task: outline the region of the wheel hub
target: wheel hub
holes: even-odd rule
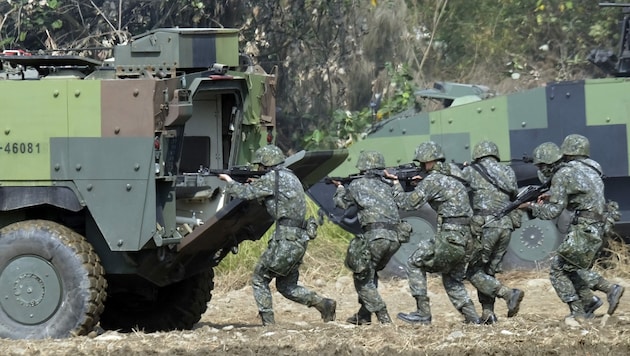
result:
[[[559,238],[557,229],[552,221],[535,219],[523,223],[520,229],[515,230],[510,241],[509,247],[511,251],[524,261],[538,261],[547,257],[554,249]]]
[[[62,292],[60,281],[53,265],[41,257],[32,255],[15,257],[0,273],[0,306],[8,316],[19,323],[31,325],[43,322],[50,318],[58,308],[61,301]]]

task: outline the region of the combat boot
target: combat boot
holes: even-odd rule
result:
[[[582,302],[578,300],[579,301],[573,301],[568,303],[570,311],[570,313],[569,317],[572,317],[576,319],[584,319],[586,318],[586,314],[584,310],[584,307]]]
[[[497,323],[498,320],[494,312],[494,303],[483,303],[482,306],[482,313],[481,320],[483,324],[489,325]]]
[[[260,312],[259,314],[262,320],[263,327],[264,326],[266,326],[275,324],[274,313],[272,312]]]
[[[588,318],[592,318],[594,317],[594,313],[597,309],[603,305],[603,301],[598,297],[597,296],[593,296],[591,300],[591,301],[584,305],[584,309],[586,317]]]
[[[375,314],[378,320],[381,324],[388,324],[392,323],[392,321],[390,317],[386,308],[384,308],[380,310],[375,312]]]
[[[356,325],[362,325],[371,324],[371,312],[367,310],[364,305],[361,305],[360,310],[345,321],[349,323]]]
[[[320,302],[313,305],[320,313],[323,321],[325,322],[334,321],[336,314],[336,301],[328,298],[323,298]]]
[[[518,289],[511,289],[511,291],[506,295],[505,299],[507,303],[507,310],[508,308],[507,317],[509,318],[514,316],[519,312],[520,304],[525,294],[522,290]]]
[[[624,292],[625,288],[620,285],[616,284],[613,284],[607,294],[607,298],[609,305],[608,312],[606,312],[610,315],[612,315],[617,308],[617,307],[622,296]]]
[[[465,318],[464,323],[469,324],[481,324],[481,320],[475,309],[474,304],[471,302],[467,302],[467,303],[463,305],[461,309],[459,310],[461,314],[465,316]]]
[[[425,296],[416,296],[417,311],[406,314],[404,313],[398,313],[397,318],[406,322],[413,324],[430,325],[432,320],[430,308],[429,298]]]

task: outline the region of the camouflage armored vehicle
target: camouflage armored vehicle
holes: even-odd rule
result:
[[[515,169],[520,186],[540,184],[535,167],[528,162],[533,150],[538,144],[549,141],[561,144],[565,136],[572,134],[582,134],[590,139],[590,156],[601,164],[605,175],[606,198],[620,203],[621,220],[617,222],[616,229],[621,236],[627,236],[630,231],[630,199],[627,188],[630,184],[630,80],[630,19],[627,14],[621,23],[620,47],[617,51],[593,50],[590,60],[608,73],[610,78],[557,82],[551,82],[537,88],[507,95],[495,96],[484,86],[443,82],[435,83],[433,88],[416,92],[420,99],[440,102],[442,109],[430,112],[410,110],[373,125],[369,130],[365,139],[354,143],[349,149],[350,153],[346,162],[333,171],[331,175],[341,177],[356,173],[356,158],[362,150],[377,149],[385,155],[387,167],[394,167],[411,162],[415,148],[419,143],[432,140],[442,145],[447,158],[455,163],[470,162],[472,148],[479,140],[490,139],[498,145],[501,159]],[[547,262],[550,254],[560,242],[570,218],[566,211],[557,221],[544,221],[525,217],[522,226],[513,233],[508,252],[504,260],[504,268],[534,268]],[[400,212],[414,227],[414,232],[410,243],[404,245],[392,260],[393,272],[401,276],[407,257],[416,247],[417,242],[434,232],[436,224],[436,213],[427,205],[417,212]],[[350,232],[359,231],[354,215],[335,208],[330,198],[334,192],[334,186],[323,181],[312,187],[308,192],[332,220]],[[625,4],[625,9],[630,10],[630,4]],[[609,3],[602,6],[618,6]]]
[[[177,29],[158,29],[133,38],[128,44],[115,46],[112,60],[100,61],[78,56],[29,55],[9,52],[0,57],[0,148],[0,338],[56,338],[89,333],[99,321],[104,329],[156,331],[191,328],[205,311],[213,288],[213,268],[230,252],[236,253],[241,241],[260,239],[273,222],[261,204],[227,198],[222,192],[223,182],[209,171],[245,169],[256,149],[275,140],[275,76],[250,63],[238,54],[238,31],[230,29]],[[285,161],[307,185],[319,180],[346,158],[343,151],[301,152]]]

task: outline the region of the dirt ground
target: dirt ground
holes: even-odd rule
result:
[[[140,332],[125,334],[109,331],[95,335],[59,340],[0,340],[0,349],[3,355],[208,355],[220,354],[241,355],[374,355],[379,354],[430,355],[630,355],[630,292],[622,298],[618,309],[613,316],[606,316],[607,303],[597,311],[595,318],[581,324],[575,324],[564,318],[568,313],[568,308],[560,302],[549,282],[545,272],[511,272],[500,277],[506,284],[523,289],[526,293],[519,314],[513,318],[506,318],[506,306],[502,300],[497,300],[496,309],[499,323],[491,326],[465,325],[462,318],[449,302],[443,290],[439,277],[431,276],[429,284],[433,321],[431,326],[412,326],[394,318],[398,312],[413,311],[414,301],[409,293],[406,280],[393,279],[381,281],[379,288],[394,321],[393,325],[355,326],[345,323],[345,319],[355,312],[358,307],[350,275],[345,275],[332,282],[317,280],[302,282],[306,286],[337,300],[337,320],[329,323],[322,322],[317,311],[289,301],[274,290],[274,303],[277,325],[261,328],[250,287],[220,293],[221,277],[215,279],[217,288],[205,314],[194,330],[148,334]],[[628,289],[630,280],[610,278]],[[474,289],[466,282],[469,293],[476,300]],[[605,294],[597,294],[605,300]]]

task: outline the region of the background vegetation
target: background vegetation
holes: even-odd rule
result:
[[[278,143],[285,151],[319,147],[335,147],[349,144],[358,138],[366,125],[403,110],[414,104],[413,90],[439,80],[467,82],[486,85],[502,93],[533,87],[550,80],[566,80],[603,75],[585,60],[591,48],[614,48],[618,40],[618,21],[621,17],[621,8],[600,8],[594,0],[293,0],[132,0],[0,0],[0,48],[72,53],[80,52],[103,59],[111,53],[98,49],[129,41],[134,35],[160,27],[233,27],[241,29],[243,50],[268,71],[278,72]],[[370,102],[381,103],[377,110],[372,110]],[[64,52],[70,48],[84,48],[82,51]]]

